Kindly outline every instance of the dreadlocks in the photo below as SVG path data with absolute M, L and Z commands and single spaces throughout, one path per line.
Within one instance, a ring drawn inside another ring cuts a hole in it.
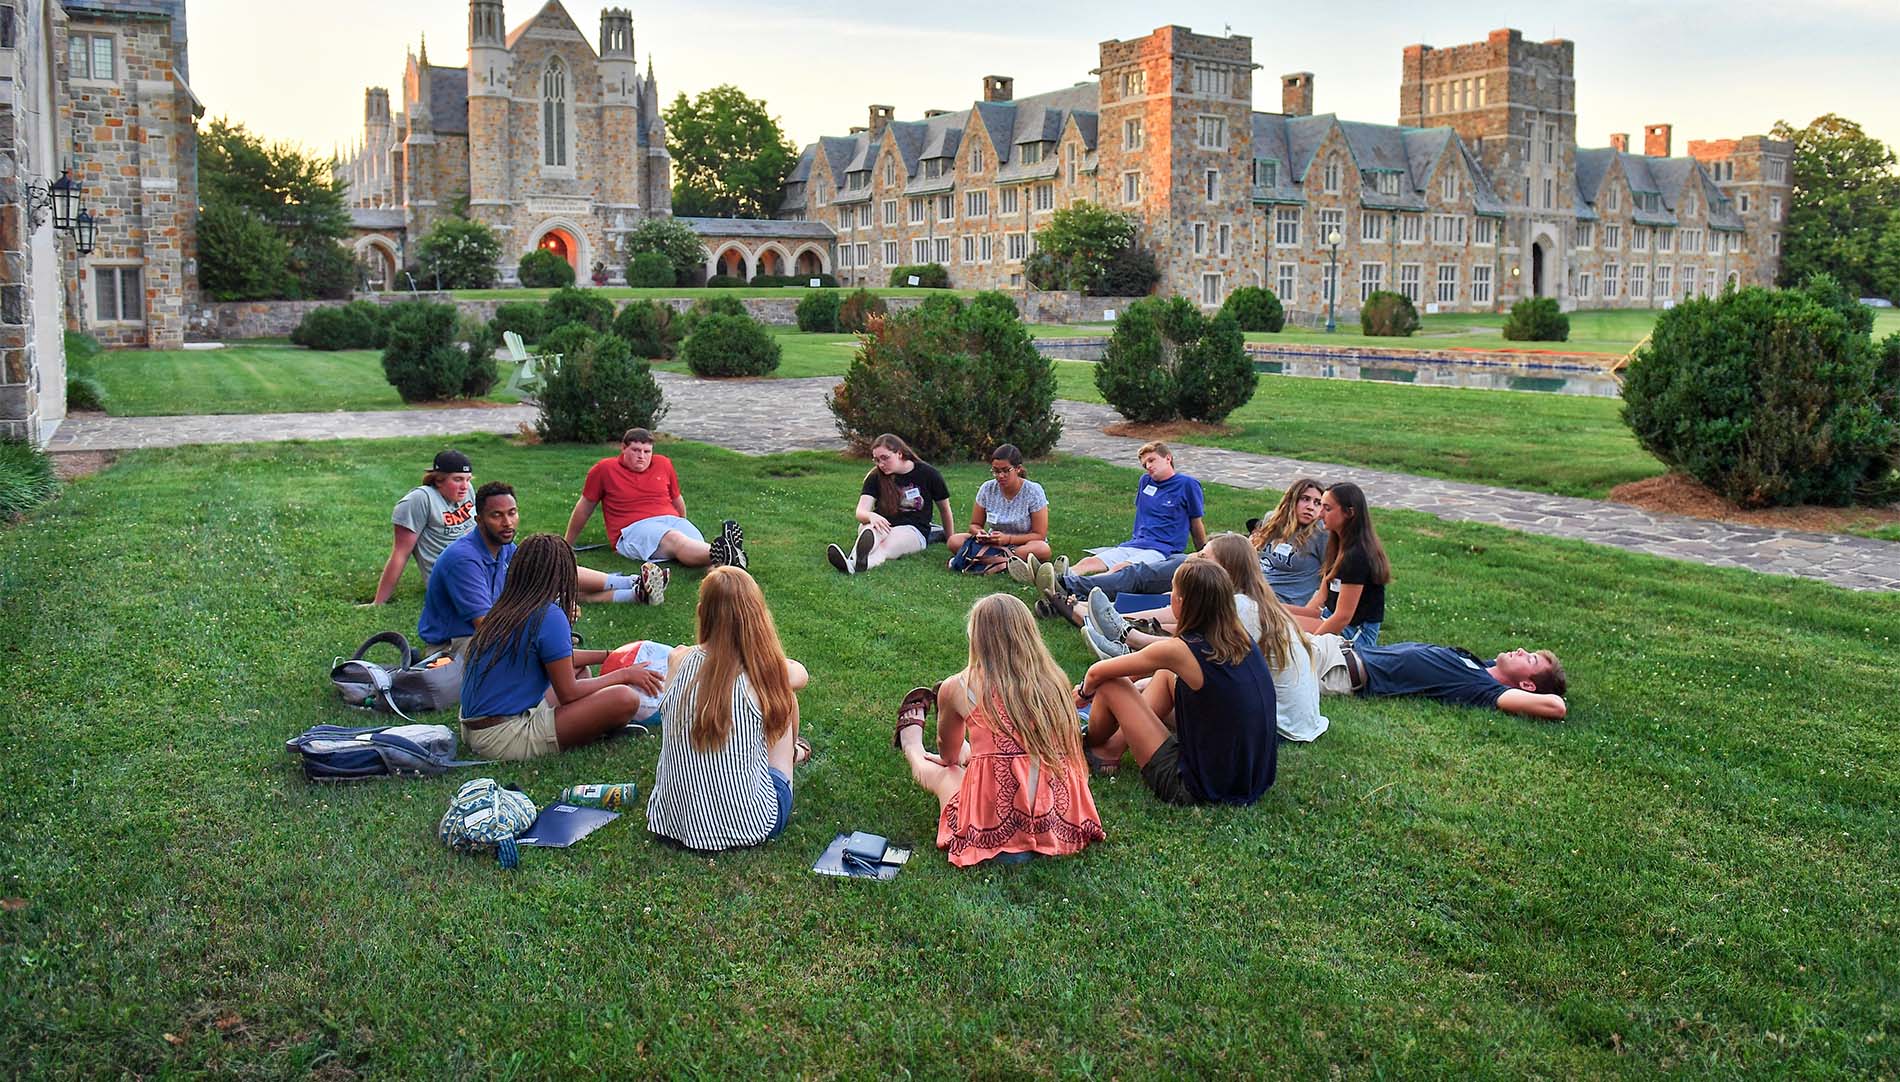
M 482 620 L 469 646 L 467 662 L 472 668 L 478 658 L 486 659 L 482 672 L 490 671 L 505 651 L 518 651 L 537 634 L 549 603 L 555 603 L 572 618 L 577 611 L 577 575 L 574 554 L 562 536 L 538 533 L 522 540 L 510 562 L 501 594 Z

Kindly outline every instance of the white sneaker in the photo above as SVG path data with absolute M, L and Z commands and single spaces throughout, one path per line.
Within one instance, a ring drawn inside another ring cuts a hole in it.
M 670 570 L 654 563 L 648 562 L 642 565 L 639 582 L 645 603 L 651 605 L 663 604 L 667 585 L 670 580 Z

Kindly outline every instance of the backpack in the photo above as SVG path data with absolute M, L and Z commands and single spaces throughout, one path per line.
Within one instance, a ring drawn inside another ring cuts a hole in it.
M 301 754 L 305 779 L 315 781 L 341 781 L 390 776 L 435 776 L 457 766 L 486 765 L 487 761 L 464 761 L 456 759 L 456 736 L 447 726 L 414 724 L 400 726 L 355 728 L 319 724 L 286 741 L 286 751 Z
M 350 659 L 336 659 L 330 674 L 331 682 L 347 705 L 397 715 L 411 721 L 411 713 L 434 712 L 459 705 L 463 671 L 462 660 L 439 652 L 420 659 L 402 634 L 388 630 L 368 638 Z M 401 655 L 395 668 L 365 660 L 365 655 L 380 642 L 394 645 Z
M 453 850 L 477 853 L 493 848 L 501 867 L 512 869 L 518 866 L 519 858 L 515 837 L 535 823 L 538 811 L 533 801 L 517 788 L 500 786 L 491 778 L 479 778 L 467 782 L 459 788 L 438 828 L 439 839 Z

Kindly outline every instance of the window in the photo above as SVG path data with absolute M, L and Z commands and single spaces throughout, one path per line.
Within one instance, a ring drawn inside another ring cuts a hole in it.
M 1424 215 L 1413 213 L 1399 215 L 1400 239 L 1401 243 L 1418 243 L 1422 242 Z
M 1145 124 L 1142 118 L 1137 117 L 1125 120 L 1123 126 L 1123 139 L 1124 149 L 1130 151 L 1142 149 L 1145 141 Z
M 1363 188 L 1385 195 L 1394 196 L 1398 195 L 1398 173 L 1389 171 L 1362 170 L 1361 175 Z
M 1224 293 L 1223 284 L 1223 275 L 1216 273 L 1206 273 L 1201 276 L 1201 305 L 1209 307 L 1214 307 L 1220 305 Z
M 857 243 L 855 247 L 856 265 L 861 268 L 870 266 L 869 243 Z M 894 241 L 885 243 L 885 251 L 887 263 L 896 264 L 897 245 Z
M 1386 215 L 1369 211 L 1362 211 L 1360 218 L 1361 224 L 1361 240 L 1367 242 L 1378 242 L 1385 240 L 1385 233 Z
M 1655 281 L 1655 295 L 1658 299 L 1667 298 L 1670 294 L 1673 268 L 1668 265 L 1661 265 L 1656 268 Z
M 1780 196 L 1771 196 L 1769 202 L 1770 207 L 1769 214 L 1769 220 L 1773 221 L 1777 221 L 1781 220 L 1782 214 L 1782 201 Z
M 1065 155 L 1066 159 L 1066 178 L 1068 184 L 1075 185 L 1077 178 L 1077 162 L 1078 152 L 1076 144 L 1072 142 L 1066 147 Z
M 898 224 L 898 203 L 895 199 L 883 201 L 882 206 L 882 224 L 886 226 L 894 226 Z
M 1637 264 L 1631 266 L 1629 272 L 1629 296 L 1633 299 L 1642 299 L 1647 297 L 1647 269 L 1645 265 Z
M 1138 96 L 1146 93 L 1145 71 L 1135 71 L 1122 75 L 1122 93 L 1124 97 Z
M 1610 211 L 1619 211 L 1621 208 L 1621 190 L 1613 187 L 1608 192 L 1606 196 L 1606 209 Z
M 1197 222 L 1192 224 L 1192 246 L 1193 254 L 1197 256 L 1206 254 L 1206 246 L 1208 234 L 1208 228 L 1206 223 Z
M 1219 97 L 1226 97 L 1230 95 L 1231 73 L 1229 69 L 1209 64 L 1198 64 L 1194 64 L 1194 86 L 1196 94 Z
M 1542 207 L 1549 210 L 1555 206 L 1555 180 L 1547 177 L 1542 180 Z
M 866 189 L 870 186 L 869 179 L 869 170 L 858 170 L 847 173 L 847 189 L 853 191 Z
M 1436 293 L 1436 302 L 1442 304 L 1453 303 L 1457 300 L 1458 267 L 1454 264 L 1439 264 L 1437 268 Z
M 931 240 L 927 238 L 917 238 L 912 241 L 913 247 L 912 262 L 920 264 L 931 262 Z
M 1603 270 L 1602 298 L 1607 300 L 1617 298 L 1619 285 L 1619 265 L 1615 263 L 1608 263 Z
M 1769 158 L 1764 160 L 1764 170 L 1767 181 L 1771 183 L 1784 183 L 1786 179 L 1786 159 Z
M 1703 248 L 1703 229 L 1682 229 L 1680 239 L 1680 248 L 1682 252 L 1692 254 L 1700 253 Z
M 1399 292 L 1416 305 L 1422 301 L 1421 289 L 1422 265 L 1414 263 L 1400 264 L 1398 277 Z
M 1647 227 L 1637 226 L 1632 228 L 1631 237 L 1631 251 L 1648 251 L 1651 230 Z
M 115 63 L 115 40 L 112 36 L 71 33 L 69 37 L 69 77 L 75 79 L 112 80 L 116 78 Z M 12 20 L 10 14 L 7 23 L 11 28 Z
M 938 220 L 943 221 L 953 220 L 955 216 L 955 204 L 953 195 L 946 193 L 938 197 Z
M 544 149 L 543 165 L 562 169 L 568 166 L 566 90 L 567 73 L 564 62 L 557 56 L 551 59 L 544 73 L 542 122 Z
M 967 264 L 975 261 L 976 247 L 976 236 L 966 234 L 961 238 L 962 262 Z
M 1674 247 L 1674 229 L 1660 228 L 1656 230 L 1656 247 L 1659 252 L 1671 252 Z
M 1276 292 L 1278 297 L 1284 305 L 1289 305 L 1293 302 L 1296 286 L 1297 264 L 1290 262 L 1282 262 L 1276 265 Z
M 1223 223 L 1217 227 L 1215 235 L 1215 255 L 1223 257 L 1229 255 L 1231 238 L 1231 225 Z
M 894 160 L 887 157 L 884 162 L 883 171 L 883 183 L 888 186 L 895 183 L 895 167 Z
M 1278 163 L 1277 159 L 1254 159 L 1253 181 L 1256 186 L 1270 187 L 1277 186 L 1277 173 Z
M 979 145 L 972 147 L 969 158 L 969 173 L 974 174 L 982 174 L 986 167 L 986 155 L 983 147 Z
M 1359 298 L 1362 303 L 1368 300 L 1372 293 L 1382 289 L 1384 280 L 1384 263 L 1361 263 L 1360 268 L 1360 283 Z
M 1465 219 L 1458 215 L 1439 214 L 1433 216 L 1433 242 L 1437 244 L 1456 245 L 1463 245 L 1465 234 Z
M 1323 174 L 1323 188 L 1326 193 L 1338 193 L 1341 189 L 1342 171 L 1338 158 L 1329 158 L 1324 167 Z
M 866 203 L 858 206 L 857 211 L 857 225 L 861 228 L 869 228 L 871 225 L 871 209 L 870 204 Z
M 1696 195 L 1692 193 L 1684 197 L 1683 213 L 1686 215 L 1693 215 L 1697 213 L 1698 207 L 1698 200 Z
M 1217 116 L 1197 116 L 1198 147 L 1205 149 L 1224 149 L 1226 145 L 1226 127 L 1224 118 Z
M 1038 163 L 1042 160 L 1044 144 L 1039 141 L 1021 143 L 1018 148 L 1018 162 L 1025 165 Z
M 1685 265 L 1680 268 L 1680 281 L 1682 289 L 1682 296 L 1686 299 L 1693 296 L 1695 292 L 1697 279 L 1694 267 Z
M 1321 268 L 1322 284 L 1321 301 L 1330 304 L 1336 299 L 1337 265 L 1329 262 Z
M 1728 237 L 1728 241 L 1727 248 L 1730 253 L 1739 253 L 1741 249 L 1741 234 L 1737 233 L 1731 233 Z
M 1023 260 L 1028 253 L 1027 235 L 1022 232 L 1005 233 L 1005 257 L 1007 261 L 1015 262 Z
M 1345 237 L 1345 210 L 1319 210 L 1315 235 L 1316 246 L 1323 248 L 1333 243 L 1332 234 L 1337 231 L 1343 241 Z
M 1020 189 L 1015 187 L 1000 188 L 998 194 L 1000 204 L 999 212 L 1006 215 L 1019 213 Z
M 1275 210 L 1275 227 L 1274 241 L 1277 246 L 1298 246 L 1300 238 L 1301 212 L 1298 207 L 1280 207 Z
M 882 242 L 882 256 L 884 264 L 888 266 L 895 266 L 900 262 L 899 253 L 899 242 L 892 240 Z M 859 266 L 869 266 L 862 257 L 867 245 L 859 244 L 860 260 Z
M 1771 234 L 1769 238 L 1770 253 L 1777 256 L 1779 255 L 1779 234 Z
M 1614 223 L 1605 224 L 1605 249 L 1616 250 L 1621 247 L 1621 226 Z
M 101 323 L 143 322 L 144 317 L 140 267 L 136 265 L 116 266 L 95 266 L 90 267 L 94 291 L 96 320 Z
M 1480 217 L 1474 219 L 1472 223 L 1472 244 L 1477 245 L 1490 246 L 1495 243 L 1495 234 L 1496 220 L 1489 218 Z
M 1704 286 L 1703 291 L 1705 295 L 1713 296 L 1717 294 L 1717 273 L 1714 267 L 1705 268 L 1704 277 Z
M 1217 169 L 1209 169 L 1204 171 L 1204 197 L 1206 202 L 1210 204 L 1220 203 L 1221 197 L 1221 175 Z
M 839 228 L 841 232 L 850 230 L 852 227 L 854 215 L 851 207 L 841 207 L 839 211 Z
M 1141 197 L 1141 176 L 1139 172 L 1130 171 L 1123 174 L 1123 201 L 1130 204 L 1139 202 Z
M 1739 212 L 1746 215 L 1751 209 L 1751 196 L 1747 193 L 1739 193 Z
M 1054 185 L 1045 183 L 1035 186 L 1033 190 L 1034 203 L 1033 209 L 1038 212 L 1045 212 L 1053 209 L 1054 199 Z
M 1441 179 L 1441 198 L 1446 201 L 1455 201 L 1458 197 L 1459 191 L 1458 178 L 1454 172 L 1448 171 Z
M 1590 299 L 1592 295 L 1593 277 L 1590 272 L 1583 272 L 1578 275 L 1577 282 L 1577 295 L 1579 299 Z
M 1476 85 L 1477 105 L 1481 107 L 1485 105 L 1487 100 L 1486 91 L 1486 77 L 1480 75 L 1476 80 Z
M 1475 305 L 1489 305 L 1492 301 L 1492 283 L 1493 267 L 1489 264 L 1474 264 L 1471 268 L 1471 302 Z
M 947 237 L 939 237 L 934 239 L 934 261 L 940 264 L 948 264 L 951 260 L 951 239 Z
M 987 217 L 989 213 L 989 192 L 987 188 L 973 191 L 966 192 L 966 217 Z
M 839 246 L 839 264 L 841 268 L 849 268 L 853 266 L 852 251 L 852 246 L 848 244 L 843 244 Z
M 908 220 L 910 224 L 923 224 L 927 218 L 927 199 L 920 197 L 913 197 L 908 200 Z
M 978 241 L 979 257 L 981 261 L 987 263 L 993 259 L 993 238 L 991 234 L 986 233 L 979 236 Z
M 945 173 L 947 159 L 941 158 L 934 158 L 924 161 L 924 174 L 927 179 L 935 179 L 940 177 Z
M 1580 222 L 1577 226 L 1577 248 L 1592 248 L 1594 241 L 1594 222 Z

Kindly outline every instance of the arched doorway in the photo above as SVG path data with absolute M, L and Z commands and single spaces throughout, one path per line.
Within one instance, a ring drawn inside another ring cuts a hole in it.
M 757 274 L 761 275 L 784 276 L 786 272 L 785 262 L 780 252 L 773 248 L 767 248 L 758 255 L 757 262 Z
M 572 236 L 562 229 L 554 229 L 544 234 L 537 243 L 538 248 L 558 255 L 578 271 L 578 247 Z
M 380 292 L 396 288 L 399 265 L 395 247 L 387 238 L 380 236 L 367 236 L 358 240 L 353 247 L 353 252 L 358 269 L 358 284 L 367 291 Z
M 825 273 L 822 257 L 815 251 L 808 248 L 799 252 L 796 258 L 796 274 L 802 277 Z
M 720 253 L 716 262 L 716 274 L 749 280 L 743 251 L 729 247 Z
M 1540 240 L 1532 246 L 1531 258 L 1532 296 L 1543 297 L 1547 295 L 1547 276 L 1548 248 L 1544 241 Z

